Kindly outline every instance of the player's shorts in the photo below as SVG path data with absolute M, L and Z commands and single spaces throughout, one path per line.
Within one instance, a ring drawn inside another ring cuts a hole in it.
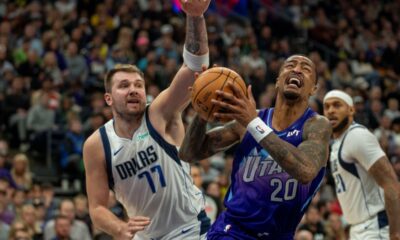
M 190 223 L 184 225 L 179 228 L 176 229 L 172 229 L 169 233 L 162 237 L 158 238 L 150 238 L 150 240 L 205 240 L 206 238 L 206 234 L 210 227 L 210 220 L 207 216 L 205 212 L 206 211 L 201 211 L 197 218 L 197 221 L 194 221 Z M 141 235 L 137 233 L 133 239 L 134 240 L 149 240 L 149 238 L 139 236 Z
M 389 228 L 388 219 L 385 211 L 381 211 L 375 216 L 361 223 L 357 224 L 351 226 L 350 231 L 350 239 L 353 240 L 377 239 L 389 239 Z
M 281 234 L 278 236 L 272 236 L 268 233 L 250 233 L 241 227 L 236 223 L 232 221 L 227 217 L 226 218 L 225 212 L 222 212 L 212 226 L 207 235 L 207 240 L 238 240 L 236 239 L 245 240 L 277 240 L 275 239 L 284 240 L 293 240 L 294 234 L 295 233 Z

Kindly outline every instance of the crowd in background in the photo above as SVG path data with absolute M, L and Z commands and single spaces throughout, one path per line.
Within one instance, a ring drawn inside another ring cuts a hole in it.
M 101 1 L 77 0 L 0 1 L 0 239 L 51 239 L 72 234 L 73 239 L 110 239 L 93 227 L 90 220 L 84 186 L 84 170 L 82 162 L 82 144 L 89 135 L 113 116 L 103 99 L 103 76 L 117 63 L 135 63 L 145 74 L 148 102 L 167 87 L 182 62 L 181 56 L 185 34 L 185 18 L 173 0 L 107 0 Z M 343 89 L 353 97 L 356 111 L 354 120 L 367 126 L 376 136 L 392 163 L 400 180 L 400 15 L 400 1 L 357 0 L 353 1 L 287 0 L 274 1 L 264 0 L 214 0 L 206 16 L 211 63 L 232 68 L 242 76 L 247 84 L 251 84 L 258 108 L 274 106 L 275 82 L 281 64 L 285 58 L 295 53 L 301 53 L 310 57 L 317 66 L 319 91 L 310 101 L 311 107 L 321 114 L 324 94 L 331 89 Z M 328 174 L 299 227 L 297 239 L 347 239 L 347 224 L 341 219 L 341 211 L 336 199 L 332 180 Z M 223 198 L 229 186 L 233 149 L 204 160 L 192 168 L 192 175 L 197 186 L 205 191 L 207 203 L 207 212 L 213 220 L 223 208 Z M 50 159 L 55 178 L 51 181 L 41 178 L 41 169 L 49 166 L 45 159 Z M 110 192 L 110 207 L 119 217 L 124 218 L 124 211 Z M 183 117 L 185 123 L 189 124 L 195 112 L 189 106 Z M 61 187 L 66 191 L 70 188 L 76 189 L 73 196 L 65 197 L 56 190 Z

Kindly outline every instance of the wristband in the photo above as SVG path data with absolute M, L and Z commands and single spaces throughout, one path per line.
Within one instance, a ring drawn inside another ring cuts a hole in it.
M 201 72 L 202 71 L 202 67 L 203 65 L 208 68 L 209 64 L 209 53 L 207 52 L 206 54 L 202 55 L 195 55 L 187 51 L 186 47 L 184 45 L 183 50 L 183 58 L 184 62 L 188 67 L 190 69 L 197 72 Z
M 272 132 L 274 131 L 271 128 L 265 124 L 263 120 L 259 117 L 258 117 L 254 119 L 247 125 L 247 130 L 253 137 L 257 142 L 258 143 L 264 138 Z

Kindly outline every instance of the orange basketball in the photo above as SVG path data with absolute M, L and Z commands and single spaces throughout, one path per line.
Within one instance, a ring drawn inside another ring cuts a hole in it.
M 243 79 L 234 71 L 228 68 L 222 67 L 215 67 L 207 70 L 199 75 L 193 85 L 192 94 L 191 99 L 194 110 L 200 115 L 200 117 L 207 121 L 215 121 L 226 122 L 232 119 L 214 119 L 213 113 L 218 112 L 223 112 L 223 109 L 220 109 L 220 107 L 215 105 L 211 102 L 211 99 L 218 99 L 216 92 L 216 90 L 220 90 L 226 92 L 232 93 L 232 89 L 228 86 L 228 82 L 230 82 L 237 86 L 243 93 L 243 94 L 247 96 L 247 92 L 246 85 Z

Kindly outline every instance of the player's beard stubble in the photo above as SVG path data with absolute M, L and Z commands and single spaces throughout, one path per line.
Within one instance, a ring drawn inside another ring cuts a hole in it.
M 333 132 L 342 132 L 342 130 L 346 128 L 349 122 L 349 118 L 347 115 L 337 126 L 333 128 Z

